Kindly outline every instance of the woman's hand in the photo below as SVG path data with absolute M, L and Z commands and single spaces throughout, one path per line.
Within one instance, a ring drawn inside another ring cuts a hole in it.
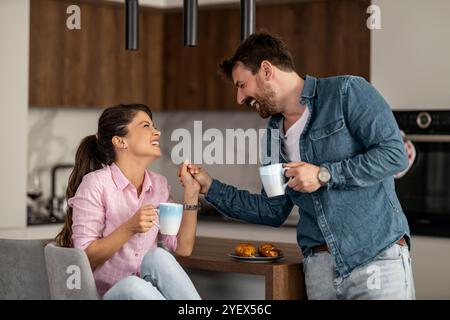
M 200 191 L 201 187 L 200 185 L 188 171 L 188 165 L 186 162 L 181 165 L 180 165 L 178 173 L 179 180 L 186 192 L 194 194 L 198 194 Z
M 152 205 L 144 205 L 126 222 L 126 226 L 128 230 L 134 234 L 139 233 L 145 233 L 155 225 L 154 222 L 157 222 L 158 216 L 157 218 L 156 208 Z

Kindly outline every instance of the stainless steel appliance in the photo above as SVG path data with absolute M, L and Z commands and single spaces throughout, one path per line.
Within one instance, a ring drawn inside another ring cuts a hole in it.
M 401 111 L 394 111 L 394 115 L 400 128 L 413 143 L 416 150 L 416 157 L 412 166 L 405 176 L 396 180 L 396 188 L 398 196 L 409 222 L 412 234 L 450 237 L 450 111 L 440 110 L 403 110 Z

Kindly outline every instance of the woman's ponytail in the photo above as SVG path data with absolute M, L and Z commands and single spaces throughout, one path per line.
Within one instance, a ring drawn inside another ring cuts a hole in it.
M 67 200 L 74 196 L 78 187 L 80 184 L 84 176 L 90 172 L 100 169 L 103 167 L 104 160 L 97 147 L 97 135 L 91 135 L 84 138 L 81 142 L 77 150 L 75 160 L 75 166 L 69 178 L 68 186 L 66 192 L 66 200 Z M 55 240 L 61 247 L 73 247 L 72 236 L 72 208 L 68 206 L 64 227 L 56 237 Z

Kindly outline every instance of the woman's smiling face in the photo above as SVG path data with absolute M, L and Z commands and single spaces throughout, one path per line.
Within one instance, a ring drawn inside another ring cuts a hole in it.
M 127 125 L 128 133 L 124 138 L 126 142 L 128 151 L 129 152 L 136 156 L 159 158 L 161 155 L 160 144 L 159 146 L 161 132 L 155 128 L 152 120 L 146 112 L 138 111 L 132 121 Z

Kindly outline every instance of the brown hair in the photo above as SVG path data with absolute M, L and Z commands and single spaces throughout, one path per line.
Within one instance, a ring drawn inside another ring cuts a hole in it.
M 279 68 L 284 71 L 292 71 L 295 69 L 292 57 L 285 43 L 280 39 L 271 35 L 265 31 L 260 31 L 260 32 L 250 35 L 245 41 L 241 43 L 232 57 L 228 59 L 224 59 L 219 65 L 219 72 L 226 80 L 232 80 L 232 71 L 238 61 L 240 62 L 254 74 L 255 74 L 259 71 L 262 61 L 267 60 Z
M 148 114 L 152 119 L 152 114 L 150 110 L 146 105 L 140 104 L 121 104 L 119 105 L 110 107 L 105 109 L 98 120 L 98 133 L 83 138 L 76 152 L 74 168 L 70 175 L 68 185 L 66 192 L 66 200 L 74 196 L 84 176 L 90 172 L 100 169 L 104 166 L 112 164 L 116 157 L 115 150 L 111 140 L 115 136 L 123 137 L 128 134 L 127 125 L 132 121 L 138 111 L 142 111 Z M 60 232 L 54 240 L 61 246 L 66 247 L 73 247 L 72 234 L 72 209 L 69 205 L 66 214 L 65 224 Z

